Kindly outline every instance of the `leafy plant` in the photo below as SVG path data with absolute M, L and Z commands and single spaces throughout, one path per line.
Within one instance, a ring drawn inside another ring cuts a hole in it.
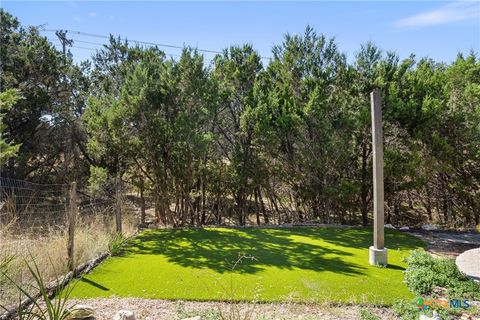
M 31 293 L 20 284 L 16 282 L 7 274 L 2 272 L 3 276 L 15 285 L 15 286 L 20 292 L 18 305 L 16 310 L 18 319 L 23 320 L 37 319 L 40 320 L 66 320 L 74 309 L 74 307 L 68 307 L 66 304 L 74 287 L 68 284 L 68 275 L 64 278 L 57 278 L 56 288 L 52 293 L 43 279 L 37 264 L 32 259 L 32 263 L 25 262 L 25 264 L 33 278 L 39 292 L 34 294 Z M 32 302 L 27 306 L 23 306 L 22 304 L 23 296 Z M 7 307 L 0 305 L 0 308 L 7 312 L 9 311 Z
M 458 297 L 471 298 L 480 297 L 480 284 L 474 282 L 463 275 L 457 268 L 454 259 L 434 258 L 423 249 L 417 249 L 412 252 L 410 256 L 406 259 L 407 267 L 405 273 L 405 282 L 412 292 L 419 294 L 431 294 L 436 287 L 446 288 L 450 297 Z
M 123 255 L 126 251 L 127 246 L 129 241 L 129 238 L 125 237 L 124 235 L 120 233 L 116 233 L 112 238 L 109 243 L 108 245 L 108 249 L 112 256 L 119 256 Z
M 360 312 L 360 319 L 363 320 L 380 320 L 380 318 L 373 313 L 370 309 L 365 308 L 361 308 L 359 314 Z

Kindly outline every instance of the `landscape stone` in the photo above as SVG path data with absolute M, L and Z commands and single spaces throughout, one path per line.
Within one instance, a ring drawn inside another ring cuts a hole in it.
M 480 269 L 478 266 L 480 259 L 480 248 L 468 250 L 459 255 L 456 259 L 456 264 L 459 270 L 468 277 L 476 281 L 480 281 Z
M 95 316 L 93 307 L 85 305 L 77 305 L 73 307 L 73 309 L 70 314 L 66 319 L 69 320 L 91 319 L 94 319 L 94 315 Z
M 411 229 L 407 226 L 403 226 L 398 229 L 401 231 L 407 231 Z
M 128 310 L 119 310 L 115 316 L 114 315 L 114 320 L 135 320 L 135 316 L 133 312 Z
M 429 231 L 438 230 L 438 227 L 434 226 L 436 225 L 430 224 L 424 224 L 420 227 L 424 230 Z

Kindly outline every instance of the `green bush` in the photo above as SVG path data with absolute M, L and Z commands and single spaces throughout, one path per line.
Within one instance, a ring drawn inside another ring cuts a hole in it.
M 436 307 L 434 306 L 426 310 L 419 309 L 417 305 L 417 298 L 413 300 L 399 300 L 393 305 L 393 309 L 397 316 L 402 320 L 418 320 L 420 315 L 425 315 L 431 317 L 435 314 L 443 320 L 453 320 L 458 319 L 460 315 L 464 313 L 471 314 L 475 314 L 476 311 L 474 309 L 470 310 L 463 309 L 461 308 L 457 309 L 453 308 L 446 308 L 439 306 Z
M 480 297 L 480 285 L 465 277 L 458 269 L 453 259 L 437 258 L 433 257 L 423 249 L 416 249 L 406 260 L 407 267 L 405 273 L 405 282 L 412 292 L 420 296 L 433 294 L 435 288 L 441 287 L 445 289 L 441 294 L 443 298 L 452 299 L 475 299 Z M 418 299 L 409 301 L 399 300 L 394 304 L 393 309 L 397 315 L 403 320 L 416 320 L 422 314 L 430 316 L 435 312 L 442 319 L 455 319 L 464 312 L 471 313 L 476 311 L 473 309 L 464 309 L 446 308 L 439 306 L 433 306 L 427 310 L 422 310 L 417 307 Z
M 412 292 L 420 295 L 425 294 L 431 294 L 436 287 L 446 288 L 450 297 L 476 298 L 480 297 L 480 284 L 474 282 L 463 275 L 457 268 L 454 259 L 434 258 L 423 249 L 417 249 L 412 252 L 410 256 L 406 259 L 407 267 L 405 273 L 405 282 Z
M 359 314 L 360 312 L 360 319 L 363 320 L 380 320 L 380 318 L 373 313 L 370 309 L 365 308 L 361 308 Z
M 124 254 L 125 254 L 128 245 L 129 239 L 122 234 L 120 233 L 116 233 L 112 238 L 109 243 L 108 246 L 109 251 L 112 256 L 120 256 Z
M 409 300 L 403 300 L 403 299 L 395 302 L 393 306 L 393 310 L 400 319 L 405 320 L 416 320 L 418 319 L 421 312 L 417 305 L 417 299 L 408 301 Z M 426 314 L 423 311 L 422 314 Z

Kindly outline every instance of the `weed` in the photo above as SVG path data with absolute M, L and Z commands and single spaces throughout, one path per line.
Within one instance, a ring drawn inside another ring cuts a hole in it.
M 108 249 L 112 256 L 120 256 L 124 254 L 125 254 L 127 246 L 128 246 L 129 238 L 125 237 L 124 235 L 120 233 L 116 233 L 110 240 L 108 244 Z
M 29 293 L 22 285 L 18 283 L 7 274 L 3 273 L 3 276 L 15 286 L 20 292 L 18 304 L 16 310 L 19 320 L 31 320 L 35 319 L 42 320 L 66 320 L 69 316 L 74 308 L 74 307 L 67 307 L 67 302 L 73 287 L 69 285 L 67 276 L 64 278 L 57 278 L 56 288 L 52 294 L 44 281 L 38 266 L 33 259 L 32 263 L 24 262 L 27 268 L 34 281 L 36 289 L 40 292 L 36 294 Z M 22 304 L 22 296 L 30 300 L 31 304 L 25 308 Z M 8 312 L 8 307 L 0 305 L 0 308 Z
M 366 308 L 361 308 L 359 312 L 360 314 L 360 319 L 363 320 L 380 320 L 380 318 L 373 313 L 370 309 Z

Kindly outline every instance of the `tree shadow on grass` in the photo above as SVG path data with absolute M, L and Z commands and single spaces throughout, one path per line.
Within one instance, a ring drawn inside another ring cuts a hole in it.
M 100 284 L 89 279 L 84 276 L 80 279 L 79 280 L 80 282 L 84 282 L 97 288 L 103 291 L 109 291 L 110 289 L 106 287 L 105 287 Z
M 129 249 L 129 254 L 148 254 L 163 255 L 171 262 L 189 268 L 207 268 L 220 273 L 232 271 L 233 266 L 240 256 L 244 255 L 253 256 L 255 260 L 245 259 L 236 264 L 233 272 L 253 274 L 270 267 L 289 270 L 298 269 L 317 271 L 329 271 L 351 276 L 363 274 L 365 267 L 358 264 L 348 262 L 343 258 L 354 255 L 341 247 L 335 248 L 315 243 L 316 239 L 326 240 L 324 236 L 332 236 L 332 234 L 324 235 L 320 228 L 307 228 L 285 229 L 202 229 L 198 230 L 186 229 L 145 231 L 132 241 L 132 245 Z M 345 231 L 337 229 L 337 234 Z M 300 236 L 296 238 L 291 235 Z

